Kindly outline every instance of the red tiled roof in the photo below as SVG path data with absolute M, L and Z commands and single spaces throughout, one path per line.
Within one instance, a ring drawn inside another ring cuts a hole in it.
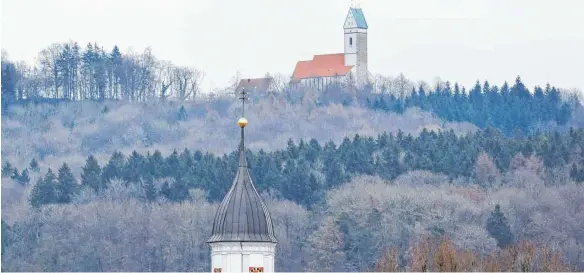
M 296 66 L 293 76 L 293 80 L 299 80 L 304 78 L 321 77 L 343 76 L 347 74 L 354 66 L 344 66 L 344 53 L 339 53 L 337 54 L 315 55 L 313 60 L 307 61 L 299 61 Z

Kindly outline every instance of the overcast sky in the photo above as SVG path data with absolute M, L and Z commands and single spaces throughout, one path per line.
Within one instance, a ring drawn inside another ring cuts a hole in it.
M 205 88 L 224 87 L 238 69 L 246 77 L 261 77 L 267 72 L 280 72 L 290 76 L 297 61 L 311 59 L 313 55 L 343 52 L 343 24 L 350 4 L 348 0 L 59 0 L 2 0 L 2 46 L 13 60 L 24 60 L 33 62 L 41 49 L 54 42 L 78 41 L 82 46 L 93 40 L 110 50 L 116 44 L 124 51 L 130 48 L 139 52 L 149 45 L 157 57 L 177 64 L 194 66 L 205 71 Z M 369 27 L 369 69 L 372 73 L 394 76 L 402 72 L 410 79 L 432 82 L 438 77 L 470 87 L 477 79 L 500 85 L 506 80 L 513 81 L 518 74 L 530 88 L 549 82 L 558 87 L 584 89 L 584 0 L 573 0 L 360 0 Z

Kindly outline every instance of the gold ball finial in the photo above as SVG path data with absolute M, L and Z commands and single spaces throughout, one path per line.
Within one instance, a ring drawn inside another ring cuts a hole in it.
M 247 119 L 243 117 L 238 120 L 238 124 L 240 128 L 244 128 L 248 123 Z

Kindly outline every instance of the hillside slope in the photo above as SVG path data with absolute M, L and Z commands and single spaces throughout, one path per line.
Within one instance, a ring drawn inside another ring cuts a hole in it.
M 236 122 L 240 115 L 241 107 L 235 98 L 222 98 L 208 101 L 176 103 L 171 102 L 131 103 L 112 101 L 99 103 L 90 101 L 18 106 L 11 107 L 2 118 L 2 160 L 10 160 L 17 168 L 24 168 L 34 157 L 43 165 L 56 168 L 62 162 L 67 161 L 74 170 L 80 167 L 89 154 L 94 154 L 100 162 L 105 162 L 116 149 L 127 154 L 134 150 L 141 152 L 158 149 L 166 156 L 174 149 L 197 149 L 220 154 L 230 152 L 237 148 L 238 136 Z M 452 130 L 463 134 L 475 131 L 477 126 L 467 123 L 445 122 L 430 113 L 411 108 L 403 114 L 387 113 L 359 107 L 334 104 L 319 107 L 313 102 L 307 101 L 300 104 L 289 104 L 281 96 L 275 95 L 252 103 L 245 112 L 250 124 L 247 131 L 247 147 L 253 150 L 271 150 L 284 148 L 288 140 L 309 139 L 313 138 L 323 143 L 329 140 L 339 143 L 344 137 L 359 134 L 363 136 L 375 136 L 383 132 L 396 132 L 401 129 L 406 134 L 417 135 L 424 128 L 431 130 Z M 183 105 L 185 112 L 180 111 Z

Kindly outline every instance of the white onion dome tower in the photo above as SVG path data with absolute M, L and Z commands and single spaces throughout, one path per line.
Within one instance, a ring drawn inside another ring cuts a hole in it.
M 214 220 L 211 238 L 207 241 L 211 248 L 211 254 L 212 272 L 274 272 L 275 247 L 277 243 L 274 233 L 271 217 L 267 207 L 254 186 L 250 175 L 245 156 L 244 139 L 244 129 L 248 123 L 247 119 L 243 116 L 238 120 L 238 124 L 241 129 L 241 138 L 239 148 L 239 166 L 233 183 L 217 210 Z M 243 89 L 241 96 L 244 108 L 247 93 Z

